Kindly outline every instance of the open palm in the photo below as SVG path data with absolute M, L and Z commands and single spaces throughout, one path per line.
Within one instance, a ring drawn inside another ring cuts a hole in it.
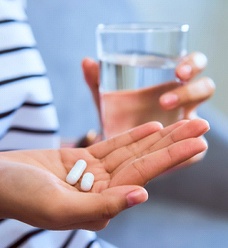
M 2 175 L 0 182 L 1 210 L 2 218 L 15 218 L 30 224 L 48 229 L 67 229 L 84 228 L 92 230 L 100 229 L 107 225 L 109 220 L 121 211 L 129 207 L 145 201 L 147 197 L 146 191 L 142 188 L 147 182 L 167 170 L 180 163 L 205 150 L 207 146 L 200 137 L 209 129 L 207 122 L 200 120 L 182 121 L 165 128 L 155 122 L 145 124 L 113 138 L 96 144 L 87 148 L 68 148 L 56 150 L 47 150 L 4 152 L 0 154 Z M 90 192 L 81 192 L 79 185 L 71 186 L 65 182 L 66 175 L 78 159 L 84 159 L 87 163 L 86 171 L 92 172 L 95 177 L 94 184 Z

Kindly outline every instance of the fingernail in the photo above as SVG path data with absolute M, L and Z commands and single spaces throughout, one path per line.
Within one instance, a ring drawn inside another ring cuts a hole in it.
M 147 191 L 143 188 L 139 188 L 141 189 L 138 189 L 129 193 L 126 198 L 127 198 L 127 201 L 128 207 L 132 207 L 139 204 L 144 202 L 148 199 L 148 195 Z
M 193 60 L 195 64 L 199 69 L 203 69 L 207 64 L 207 58 L 204 54 L 200 53 L 196 53 L 193 57 Z
M 179 68 L 178 75 L 180 75 L 180 76 L 185 78 L 189 78 L 192 72 L 192 67 L 190 65 L 186 64 L 184 65 L 183 65 Z
M 162 95 L 160 99 L 160 103 L 164 106 L 167 107 L 172 108 L 176 106 L 177 106 L 178 102 L 179 99 L 177 94 L 169 93 L 165 93 L 167 94 Z

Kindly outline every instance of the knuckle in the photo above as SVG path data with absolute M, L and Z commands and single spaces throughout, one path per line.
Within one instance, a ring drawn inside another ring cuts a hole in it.
M 111 201 L 105 201 L 104 206 L 103 212 L 102 215 L 102 220 L 109 220 L 113 218 L 118 214 L 119 210 L 119 209 L 116 203 L 114 202 L 116 201 L 109 202 Z

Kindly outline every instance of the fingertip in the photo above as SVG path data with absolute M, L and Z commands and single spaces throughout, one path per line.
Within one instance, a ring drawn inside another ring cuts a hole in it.
M 125 185 L 121 186 L 118 186 L 112 187 L 106 190 L 102 193 L 103 199 L 102 198 L 103 206 L 104 207 L 100 207 L 100 212 L 104 219 L 111 219 L 117 215 L 121 212 L 127 209 L 137 205 L 145 202 L 148 198 L 148 193 L 143 187 L 136 185 Z
M 129 194 L 128 193 L 126 197 L 127 201 L 127 204 L 129 208 L 139 204 L 143 203 L 148 200 L 148 192 L 143 187 L 139 187 L 139 188 L 133 191 L 132 190 Z
M 205 146 L 205 150 L 207 150 L 208 146 L 208 142 L 206 138 L 203 136 L 201 136 L 202 142 L 203 142 Z
M 195 65 L 198 69 L 201 69 L 205 68 L 208 62 L 208 60 L 205 54 L 204 54 L 200 52 L 195 52 L 192 57 L 193 61 Z
M 95 64 L 97 63 L 92 59 L 88 57 L 86 57 L 82 60 L 81 64 L 83 68 L 86 68 L 94 65 Z
M 202 81 L 204 81 L 205 86 L 207 89 L 207 90 L 210 94 L 211 95 L 213 94 L 216 88 L 215 82 L 210 78 L 209 77 L 206 77 L 202 78 Z
M 208 121 L 204 119 L 200 118 L 197 120 L 200 121 L 204 127 L 205 131 L 206 132 L 210 130 L 210 125 Z
M 206 55 L 201 52 L 195 52 L 183 58 L 176 68 L 176 76 L 182 81 L 187 81 L 199 73 L 207 66 L 208 60 L 206 56 Z
M 200 157 L 200 153 L 202 155 L 204 153 L 208 150 L 208 143 L 206 139 L 205 140 L 204 136 L 200 136 L 199 138 L 198 136 L 198 143 L 197 143 L 199 147 L 198 153 L 196 154 L 195 155 L 195 156 L 199 155 Z
M 210 130 L 210 125 L 208 121 L 202 118 L 198 118 L 200 117 L 193 119 L 189 121 L 189 125 L 191 125 L 191 126 L 194 130 L 198 130 L 198 132 L 197 137 L 198 135 L 202 136 L 203 135 Z
M 164 94 L 160 97 L 159 101 L 162 107 L 167 110 L 172 109 L 178 106 L 179 98 L 180 97 L 176 94 L 172 92 L 169 92 Z
M 176 75 L 180 80 L 185 81 L 191 78 L 192 73 L 193 69 L 191 65 L 187 64 L 181 64 L 177 67 L 176 71 Z
M 148 123 L 146 123 L 146 125 L 150 125 L 151 130 L 154 131 L 159 130 L 164 128 L 162 127 L 164 127 L 162 123 L 158 121 L 152 121 Z
M 97 87 L 99 83 L 98 81 L 99 77 L 99 67 L 97 63 L 97 62 L 90 58 L 87 57 L 82 60 L 81 64 L 84 75 L 85 80 L 88 85 L 91 89 L 97 89 Z

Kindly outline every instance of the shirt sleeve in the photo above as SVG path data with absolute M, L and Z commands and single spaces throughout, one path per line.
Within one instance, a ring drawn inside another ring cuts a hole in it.
M 55 148 L 59 146 L 59 134 L 58 136 L 59 125 L 56 110 L 53 101 L 53 96 L 49 80 L 47 76 L 46 69 L 40 54 L 37 48 L 36 42 L 23 7 L 19 1 L 1 1 L 0 22 L 0 150 L 28 149 L 43 148 Z

